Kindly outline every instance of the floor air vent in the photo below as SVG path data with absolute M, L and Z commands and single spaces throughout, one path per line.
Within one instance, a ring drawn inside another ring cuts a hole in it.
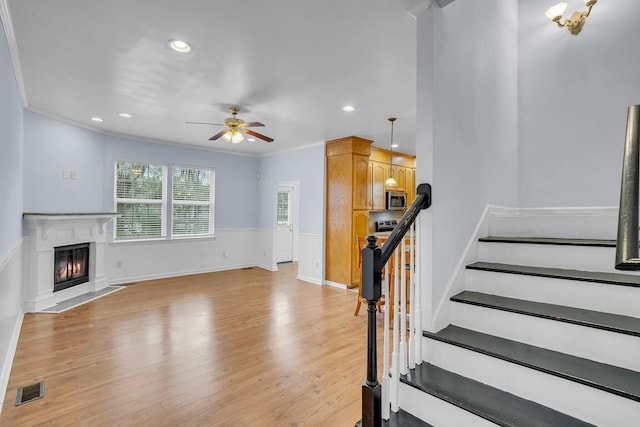
M 16 401 L 16 406 L 18 406 L 40 398 L 44 397 L 44 381 L 40 381 L 40 382 L 21 387 L 18 389 Z

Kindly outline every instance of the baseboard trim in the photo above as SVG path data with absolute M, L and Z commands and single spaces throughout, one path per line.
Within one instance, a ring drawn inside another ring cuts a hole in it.
M 238 264 L 228 266 L 205 269 L 192 270 L 159 274 L 126 277 L 108 281 L 109 285 L 122 285 L 130 283 L 176 277 L 217 272 L 240 269 L 250 267 L 258 267 L 266 269 L 270 271 L 276 271 L 278 270 L 273 270 L 262 265 L 250 264 Z
M 296 278 L 296 279 L 307 282 L 313 284 L 318 285 L 322 285 L 322 281 L 320 279 L 312 277 L 300 275 L 299 274 Z
M 326 285 L 334 287 L 345 290 L 349 289 L 348 288 L 348 286 L 344 284 L 339 283 L 326 280 L 325 279 L 324 285 Z

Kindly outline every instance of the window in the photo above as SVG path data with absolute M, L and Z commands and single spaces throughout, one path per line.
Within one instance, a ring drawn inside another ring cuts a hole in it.
M 116 163 L 116 180 L 115 191 L 116 211 L 122 213 L 122 217 L 116 219 L 115 238 L 119 240 L 124 239 L 158 238 L 165 236 L 166 210 L 165 186 L 166 178 L 166 167 L 158 164 L 122 161 Z
M 290 225 L 290 191 L 278 191 L 277 202 L 277 225 Z
M 140 162 L 116 161 L 115 203 L 117 212 L 122 213 L 122 217 L 116 219 L 115 230 L 115 240 L 132 240 L 169 237 L 204 236 L 213 234 L 214 180 L 215 173 L 211 170 Z M 167 226 L 169 217 L 172 224 L 169 231 Z M 168 170 L 172 171 L 168 178 Z
M 212 171 L 203 169 L 196 169 L 184 167 L 174 167 L 172 173 L 172 236 L 192 236 L 213 234 L 213 199 L 211 190 L 212 186 Z

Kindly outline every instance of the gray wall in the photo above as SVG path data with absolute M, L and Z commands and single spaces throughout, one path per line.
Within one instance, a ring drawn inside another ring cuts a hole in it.
M 272 229 L 275 223 L 276 201 L 276 191 L 278 182 L 295 181 L 300 182 L 299 195 L 300 199 L 299 228 L 299 233 L 323 235 L 324 201 L 324 143 L 313 145 L 296 150 L 260 157 L 259 203 L 260 207 L 258 222 L 260 228 Z
M 29 161 L 25 166 L 24 209 L 30 212 L 106 212 L 114 210 L 113 198 L 114 166 L 116 160 L 134 160 L 213 168 L 216 172 L 216 191 L 215 228 L 255 228 L 257 223 L 257 211 L 255 203 L 258 189 L 255 178 L 258 170 L 258 158 L 234 155 L 217 152 L 183 148 L 109 136 L 68 124 L 37 113 L 25 111 L 25 135 L 24 152 Z M 77 172 L 75 180 L 63 179 L 63 169 L 69 169 Z
M 0 250 L 0 261 L 6 257 L 9 250 L 15 246 L 21 237 L 23 185 L 22 181 L 23 167 L 23 110 L 13 70 L 4 29 L 0 27 L 0 184 Z
M 0 23 L 0 401 L 3 400 L 11 366 L 10 364 L 17 338 L 15 332 L 21 318 L 22 248 L 21 244 L 23 201 L 23 185 L 22 181 L 23 169 L 23 110 L 10 58 L 7 41 L 5 37 L 4 29 Z
M 618 206 L 627 106 L 640 103 L 640 45 L 640 2 L 635 0 L 598 1 L 581 33 L 576 36 L 551 24 L 543 14 L 545 5 L 538 2 L 519 1 L 519 97 L 518 101 L 519 119 L 519 205 L 523 207 L 550 206 Z M 580 6 L 580 2 L 570 3 L 567 13 Z
M 431 305 L 439 302 L 485 206 L 491 204 L 515 206 L 517 202 L 517 25 L 517 4 L 510 0 L 457 0 L 443 9 L 433 5 L 418 21 L 418 95 L 417 176 L 419 182 L 430 182 L 433 187 L 433 205 L 422 221 L 425 226 L 423 237 L 431 244 L 423 250 L 423 261 L 433 292 L 431 300 L 424 303 Z

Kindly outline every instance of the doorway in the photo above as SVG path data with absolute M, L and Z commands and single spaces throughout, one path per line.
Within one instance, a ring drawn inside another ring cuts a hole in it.
M 276 263 L 294 262 L 294 233 L 296 221 L 295 202 L 295 190 L 294 186 L 284 185 L 279 185 L 277 194 L 276 217 Z

